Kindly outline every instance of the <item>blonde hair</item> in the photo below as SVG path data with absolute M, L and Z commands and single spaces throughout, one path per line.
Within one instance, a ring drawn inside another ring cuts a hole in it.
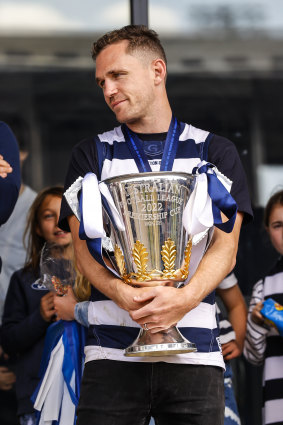
M 76 277 L 75 282 L 73 287 L 73 291 L 76 298 L 79 302 L 85 301 L 89 299 L 91 294 L 91 286 L 88 280 L 78 271 L 77 266 L 76 268 Z

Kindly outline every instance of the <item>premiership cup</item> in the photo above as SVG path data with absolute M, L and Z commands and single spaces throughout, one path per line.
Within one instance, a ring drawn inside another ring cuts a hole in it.
M 106 216 L 106 225 L 114 250 L 114 259 L 115 268 L 124 282 L 134 286 L 152 286 L 159 282 L 161 286 L 165 281 L 170 281 L 172 286 L 179 287 L 188 278 L 192 243 L 192 236 L 188 234 L 183 225 L 183 213 L 193 191 L 196 177 L 193 175 L 180 172 L 152 172 L 148 173 L 131 174 L 107 179 L 102 182 L 107 188 L 108 196 L 104 200 L 103 205 Z M 195 344 L 185 339 L 176 327 L 172 327 L 167 330 L 152 334 L 142 328 L 137 338 L 125 351 L 125 356 L 159 356 L 177 354 L 197 351 Z

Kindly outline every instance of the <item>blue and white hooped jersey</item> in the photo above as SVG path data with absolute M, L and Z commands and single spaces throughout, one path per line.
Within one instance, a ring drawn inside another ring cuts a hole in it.
M 101 173 L 100 180 L 131 173 L 139 173 L 138 168 L 127 146 L 121 125 L 108 132 L 98 135 L 99 142 L 97 143 L 98 153 L 98 157 Z M 173 164 L 172 171 L 186 172 L 190 173 L 194 167 L 198 165 L 201 159 L 207 159 L 207 154 L 209 141 L 212 136 L 209 132 L 198 129 L 188 124 L 180 123 L 181 129 L 181 133 L 179 139 L 179 144 L 175 159 Z M 150 158 L 149 161 L 152 171 L 159 171 L 160 167 L 161 159 Z
M 86 361 L 101 359 L 108 359 L 124 361 L 147 362 L 163 361 L 173 363 L 197 364 L 224 367 L 216 318 L 215 294 L 213 292 L 208 296 L 194 309 L 185 315 L 177 325 L 182 334 L 189 340 L 195 343 L 198 351 L 194 353 L 160 357 L 125 357 L 123 353 L 125 348 L 131 344 L 137 336 L 140 329 L 139 325 L 130 318 L 129 313 L 120 308 L 111 300 L 93 287 L 91 301 L 88 312 L 89 328 L 87 344 L 85 348 Z M 101 180 L 120 175 L 139 172 L 125 141 L 124 135 L 121 126 L 100 135 L 96 139 L 98 159 L 101 175 L 97 177 Z M 173 165 L 172 171 L 177 171 L 190 173 L 202 160 L 207 160 L 208 145 L 212 134 L 189 125 L 181 123 L 181 131 L 177 153 Z M 192 277 L 206 249 L 207 236 L 192 248 L 189 279 Z M 161 159 L 150 158 L 149 163 L 153 171 L 159 171 Z

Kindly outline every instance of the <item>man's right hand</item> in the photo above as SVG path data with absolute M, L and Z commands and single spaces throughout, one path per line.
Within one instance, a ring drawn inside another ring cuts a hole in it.
M 53 320 L 55 313 L 54 300 L 54 296 L 52 292 L 49 292 L 41 298 L 40 305 L 40 313 L 42 317 L 46 322 L 50 322 Z
M 9 163 L 8 162 L 4 160 L 2 155 L 0 155 L 0 175 L 2 178 L 6 178 L 8 173 L 11 173 L 13 170 Z
M 0 390 L 7 391 L 11 389 L 16 380 L 16 378 L 15 374 L 6 367 L 2 366 L 0 366 Z
M 139 305 L 134 299 L 134 297 L 144 295 L 147 291 L 151 291 L 152 287 L 134 287 L 125 283 L 119 279 L 117 279 L 117 300 L 116 302 L 119 307 L 129 312 L 140 308 L 147 304 L 149 301 L 143 303 L 139 303 Z

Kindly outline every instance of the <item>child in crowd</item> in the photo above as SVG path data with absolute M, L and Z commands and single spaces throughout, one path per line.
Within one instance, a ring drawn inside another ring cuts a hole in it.
M 275 327 L 271 326 L 266 326 L 261 310 L 266 299 L 271 298 L 279 304 L 283 305 L 283 199 L 283 190 L 274 194 L 269 200 L 265 209 L 264 218 L 264 224 L 270 238 L 272 244 L 280 256 L 276 264 L 265 277 L 255 284 L 250 302 L 249 309 L 247 327 L 247 333 L 244 348 L 244 354 L 248 361 L 255 365 L 264 364 L 263 381 L 263 424 L 270 424 L 268 425 L 283 423 L 283 338 Z
M 34 425 L 36 420 L 33 405 L 30 399 L 39 381 L 38 374 L 44 343 L 45 334 L 50 323 L 56 319 L 54 305 L 54 295 L 40 282 L 40 254 L 45 241 L 50 242 L 66 247 L 66 257 L 71 248 L 71 233 L 60 230 L 57 226 L 63 192 L 63 188 L 59 186 L 45 189 L 37 195 L 30 209 L 26 231 L 29 232 L 28 254 L 25 266 L 13 274 L 10 283 L 5 302 L 2 329 L 2 342 L 4 351 L 16 359 L 16 389 L 18 404 L 18 413 L 21 425 Z

